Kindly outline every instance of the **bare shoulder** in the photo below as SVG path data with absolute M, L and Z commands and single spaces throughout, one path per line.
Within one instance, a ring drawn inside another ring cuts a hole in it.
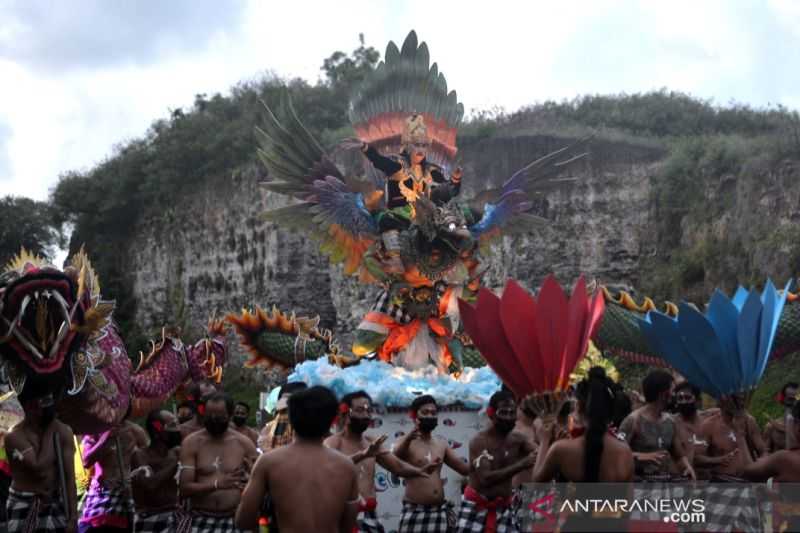
M 325 449 L 325 452 L 333 463 L 337 465 L 337 467 L 342 469 L 348 472 L 352 472 L 353 476 L 357 474 L 357 470 L 355 465 L 351 459 L 347 456 L 335 449 Z
M 237 441 L 242 445 L 246 453 L 251 454 L 257 453 L 256 447 L 252 439 L 248 435 L 234 431 Z
M 6 447 L 17 447 L 20 445 L 29 442 L 18 423 L 12 430 L 5 434 L 4 441 Z
M 74 446 L 74 434 L 72 428 L 66 424 L 57 420 L 54 422 L 58 424 L 57 429 L 61 438 L 65 445 Z
M 338 434 L 334 434 L 324 440 L 324 444 L 326 447 L 338 450 L 341 448 L 341 436 Z
M 183 439 L 181 446 L 182 450 L 194 451 L 200 446 L 207 441 L 206 436 L 200 431 L 191 433 Z
M 485 430 L 484 430 L 477 433 L 470 439 L 469 444 L 471 448 L 474 446 L 481 446 L 485 445 L 487 438 Z

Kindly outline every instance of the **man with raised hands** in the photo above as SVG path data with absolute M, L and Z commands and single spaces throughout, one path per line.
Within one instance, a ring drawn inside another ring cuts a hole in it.
M 512 500 L 512 479 L 517 473 L 530 469 L 535 465 L 536 451 L 532 442 L 524 435 L 514 431 L 517 407 L 513 394 L 505 389 L 493 394 L 490 399 L 487 414 L 491 422 L 491 426 L 475 435 L 469 445 L 469 458 L 471 471 L 469 477 L 469 482 L 464 492 L 455 531 L 459 533 L 469 533 L 477 531 L 498 531 L 515 532 L 520 530 Z
M 383 448 L 383 443 L 386 439 L 385 435 L 377 438 L 363 434 L 371 425 L 374 412 L 371 397 L 364 391 L 357 391 L 346 395 L 340 400 L 340 416 L 344 424 L 343 430 L 325 440 L 325 445 L 341 452 L 350 457 L 358 471 L 358 481 L 361 499 L 358 518 L 358 531 L 366 533 L 384 532 L 384 528 L 377 519 L 377 504 L 374 477 L 376 463 L 395 475 L 405 479 L 427 477 L 432 473 L 440 469 L 441 463 L 433 459 L 420 467 L 406 463 L 390 451 Z
M 443 439 L 435 437 L 432 433 L 438 424 L 438 408 L 435 398 L 429 395 L 425 395 L 415 398 L 411 405 L 410 414 L 416 427 L 398 441 L 394 448 L 394 455 L 412 465 L 423 468 L 431 463 L 439 465 L 428 477 L 409 478 L 406 483 L 399 533 L 445 533 L 449 530 L 448 509 L 444 494 L 444 481 L 441 477 L 441 465 L 445 464 L 463 477 L 469 475 L 469 465 L 461 459 Z

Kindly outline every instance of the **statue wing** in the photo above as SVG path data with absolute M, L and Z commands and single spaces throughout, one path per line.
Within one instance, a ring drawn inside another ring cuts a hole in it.
M 580 161 L 588 155 L 587 144 L 591 137 L 585 137 L 565 147 L 538 158 L 518 170 L 499 187 L 481 191 L 469 201 L 470 207 L 477 221 L 469 227 L 474 236 L 479 239 L 482 250 L 486 250 L 493 239 L 503 234 L 522 233 L 548 223 L 546 219 L 530 213 L 535 199 L 557 183 L 576 179 L 568 177 L 557 177 L 574 163 Z
M 361 271 L 363 276 L 369 276 L 361 267 L 363 255 L 378 235 L 378 229 L 369 207 L 383 194 L 370 183 L 346 178 L 300 121 L 291 103 L 288 91 L 284 90 L 275 110 L 265 104 L 267 118 L 263 127 L 256 130 L 260 147 L 258 153 L 272 180 L 263 184 L 267 190 L 296 198 L 299 203 L 264 213 L 265 219 L 310 235 L 321 241 L 321 249 L 329 255 L 334 263 L 344 262 L 347 275 Z

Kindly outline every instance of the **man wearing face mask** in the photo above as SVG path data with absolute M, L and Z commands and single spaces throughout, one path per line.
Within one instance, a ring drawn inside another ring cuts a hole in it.
M 190 401 L 194 403 L 195 407 L 194 417 L 180 425 L 180 429 L 183 440 L 191 434 L 204 428 L 205 399 L 217 391 L 214 385 L 209 382 L 194 383 L 190 388 L 188 394 Z
M 6 527 L 8 532 L 46 531 L 77 532 L 77 503 L 74 464 L 71 459 L 74 453 L 74 437 L 70 428 L 55 418 L 55 404 L 51 394 L 37 398 L 20 398 L 25 415 L 25 419 L 5 435 L 5 448 L 13 480 L 9 490 Z M 68 495 L 62 495 L 55 444 L 56 437 L 59 441 L 64 461 L 64 476 Z
M 686 381 L 682 381 L 675 388 L 675 406 L 677 413 L 675 420 L 678 431 L 684 443 L 684 448 L 689 462 L 693 465 L 697 479 L 706 480 L 710 479 L 710 469 L 714 466 L 733 460 L 733 454 L 719 457 L 708 457 L 708 442 L 703 435 L 701 428 L 703 420 L 698 411 L 698 406 L 701 396 L 701 390 Z M 675 476 L 681 473 L 674 468 L 672 472 Z
M 289 417 L 288 410 L 288 400 L 293 393 L 298 392 L 307 388 L 306 384 L 302 382 L 291 382 L 282 386 L 279 392 L 279 397 L 276 407 L 276 414 L 275 418 L 266 424 L 260 433 L 257 442 L 258 449 L 264 452 L 284 446 L 292 443 L 294 438 L 294 434 Z
M 156 410 L 149 414 L 146 421 L 146 428 L 150 441 L 150 445 L 135 452 L 132 459 L 132 484 L 137 513 L 136 533 L 152 533 L 175 530 L 175 514 L 178 504 L 177 483 L 175 477 L 178 465 L 178 447 L 182 441 L 176 417 L 169 412 Z
M 229 423 L 234 411 L 233 401 L 225 394 L 216 392 L 205 400 L 204 429 L 192 434 L 183 441 L 180 451 L 179 484 L 181 496 L 190 498 L 191 512 L 191 530 L 199 532 L 235 532 L 234 515 L 253 464 L 258 455 L 255 446 L 250 439 L 238 432 L 229 428 Z
M 709 444 L 708 455 L 713 458 L 717 458 L 729 456 L 730 459 L 722 461 L 712 469 L 712 481 L 722 482 L 726 481 L 735 482 L 743 482 L 742 473 L 748 465 L 758 458 L 766 454 L 766 448 L 755 420 L 745 409 L 745 397 L 743 393 L 730 394 L 719 399 L 719 411 L 705 419 L 701 426 L 701 432 Z
M 798 392 L 798 383 L 794 382 L 788 382 L 782 387 L 775 400 L 784 407 L 784 412 L 782 417 L 768 422 L 764 430 L 764 436 L 768 450 L 771 453 L 781 450 L 794 448 L 797 442 L 794 436 L 794 432 L 792 427 L 794 420 L 792 413 L 792 409 L 796 401 L 796 396 Z
M 525 435 L 515 432 L 517 406 L 513 394 L 504 388 L 491 396 L 487 412 L 491 425 L 474 436 L 469 445 L 469 458 L 471 469 L 468 484 L 464 492 L 455 531 L 465 533 L 488 530 L 514 532 L 520 531 L 512 501 L 512 478 L 518 473 L 533 467 L 536 459 L 534 444 Z
M 441 478 L 441 464 L 445 464 L 462 476 L 469 476 L 469 465 L 465 462 L 448 446 L 447 442 L 431 434 L 438 424 L 438 407 L 434 398 L 429 395 L 423 395 L 413 400 L 410 411 L 410 415 L 415 424 L 415 429 L 407 434 L 395 445 L 394 455 L 414 466 L 423 467 L 432 462 L 440 465 L 427 477 L 407 479 L 403 503 L 403 511 L 399 527 L 399 533 L 445 533 L 449 531 L 447 506 L 444 496 L 444 482 Z
M 399 459 L 396 455 L 381 446 L 386 439 L 386 435 L 376 438 L 363 434 L 371 426 L 373 411 L 371 398 L 364 390 L 344 395 L 340 403 L 340 415 L 343 419 L 344 425 L 343 431 L 327 438 L 324 443 L 328 447 L 339 451 L 350 457 L 355 464 L 358 471 L 358 483 L 361 498 L 358 519 L 358 531 L 368 533 L 384 532 L 383 526 L 378 522 L 376 510 L 377 504 L 374 478 L 376 462 L 391 473 L 403 478 L 427 477 L 430 473 L 440 468 L 440 462 L 436 462 L 433 458 L 422 467 L 413 466 Z
M 681 476 L 695 479 L 696 475 L 687 455 L 684 443 L 679 434 L 674 419 L 665 411 L 671 401 L 675 388 L 674 379 L 670 373 L 660 369 L 651 371 L 642 382 L 642 389 L 646 404 L 635 410 L 622 421 L 618 430 L 618 436 L 626 441 L 633 452 L 636 468 L 636 475 L 640 480 L 657 482 L 668 481 L 675 476 L 671 473 L 676 467 Z
M 250 409 L 249 405 L 243 402 L 237 402 L 234 409 L 234 413 L 232 418 L 233 424 L 232 428 L 250 439 L 254 445 L 257 444 L 258 438 L 259 436 L 257 432 L 246 424 L 249 416 Z

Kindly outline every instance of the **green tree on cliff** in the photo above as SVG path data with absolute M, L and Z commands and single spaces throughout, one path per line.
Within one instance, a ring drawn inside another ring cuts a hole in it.
M 55 247 L 59 242 L 60 234 L 53 222 L 52 211 L 49 204 L 22 197 L 7 196 L 0 199 L 0 266 L 5 265 L 23 247 L 32 252 L 51 260 L 54 258 Z

